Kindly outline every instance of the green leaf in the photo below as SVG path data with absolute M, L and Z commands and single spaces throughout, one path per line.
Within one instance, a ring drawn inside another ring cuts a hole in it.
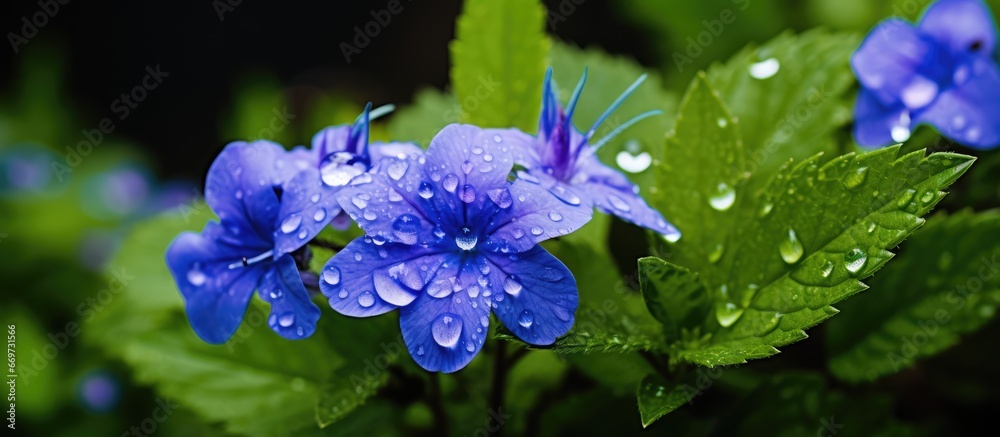
M 647 427 L 658 419 L 682 406 L 690 400 L 688 393 L 684 387 L 671 384 L 658 375 L 650 374 L 641 381 L 636 395 L 643 427 Z
M 852 382 L 868 381 L 908 368 L 917 359 L 933 355 L 957 343 L 962 335 L 976 330 L 992 320 L 1000 300 L 1000 238 L 1000 211 L 993 210 L 977 214 L 965 210 L 952 216 L 938 215 L 906 242 L 905 250 L 912 254 L 890 265 L 870 282 L 877 293 L 853 299 L 842 306 L 844 313 L 830 322 L 827 331 L 828 345 L 831 353 L 830 368 L 837 377 Z
M 835 132 L 850 120 L 853 95 L 848 93 L 855 80 L 849 64 L 850 56 L 860 43 L 856 34 L 815 29 L 799 35 L 786 32 L 759 47 L 750 44 L 723 64 L 713 64 L 708 71 L 708 77 L 733 115 L 739 120 L 744 147 L 742 161 L 732 163 L 739 171 L 769 176 L 790 158 L 799 161 L 821 152 L 832 153 L 839 150 Z M 762 80 L 752 76 L 750 72 L 767 73 L 774 68 L 778 70 Z M 763 183 L 767 179 L 750 180 L 752 190 L 760 189 L 754 182 Z
M 681 338 L 681 329 L 685 327 L 698 326 L 705 318 L 710 307 L 707 291 L 696 273 L 682 267 L 674 265 L 655 257 L 647 257 L 639 260 L 639 279 L 642 292 L 647 307 L 652 315 L 663 324 L 669 342 Z
M 426 148 L 435 134 L 449 123 L 454 123 L 459 121 L 460 108 L 454 95 L 446 93 L 433 89 L 424 89 L 417 92 L 411 105 L 395 111 L 388 124 L 388 128 L 390 139 L 396 141 L 414 141 Z
M 188 210 L 162 215 L 136 226 L 111 265 L 110 277 L 119 277 L 126 287 L 112 301 L 83 322 L 93 322 L 84 329 L 84 336 L 133 368 L 136 381 L 154 386 L 160 394 L 210 422 L 221 422 L 228 432 L 243 434 L 278 435 L 316 430 L 316 405 L 323 386 L 333 372 L 351 363 L 363 363 L 380 355 L 379 341 L 371 340 L 381 330 L 368 323 L 361 330 L 357 321 L 342 317 L 322 317 L 315 336 L 292 342 L 273 333 L 267 325 L 268 310 L 262 300 L 254 299 L 241 326 L 226 345 L 207 345 L 194 334 L 186 318 L 181 297 L 163 260 L 167 245 L 181 231 L 201 228 L 212 214 L 202 203 Z M 359 341 L 345 342 L 343 332 L 354 332 Z M 383 319 L 383 325 L 392 323 Z
M 805 330 L 838 312 L 831 305 L 866 288 L 859 280 L 870 275 L 893 256 L 887 249 L 895 246 L 924 222 L 921 218 L 945 195 L 941 191 L 966 171 L 975 158 L 951 153 L 935 153 L 925 157 L 923 150 L 898 157 L 898 146 L 860 155 L 848 154 L 823 163 L 818 155 L 782 168 L 759 197 L 745 191 L 743 182 L 733 182 L 733 173 L 724 165 L 741 161 L 739 134 L 704 77 L 695 80 L 683 102 L 674 135 L 667 140 L 667 155 L 677 157 L 657 168 L 661 188 L 652 200 L 685 233 L 677 245 L 677 263 L 699 273 L 715 304 L 714 315 L 703 325 L 712 335 L 708 341 L 676 345 L 672 358 L 710 366 L 740 363 L 776 353 L 776 347 L 806 338 Z
M 530 131 L 537 126 L 543 77 L 546 67 L 548 53 L 551 43 L 543 30 L 547 11 L 535 0 L 466 0 L 457 24 L 456 38 L 451 45 L 452 64 L 451 77 L 452 85 L 461 107 L 461 121 L 485 127 L 515 127 Z

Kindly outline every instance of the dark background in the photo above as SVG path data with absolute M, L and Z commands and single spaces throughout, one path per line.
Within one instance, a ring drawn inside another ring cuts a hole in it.
M 407 104 L 416 90 L 427 85 L 443 89 L 448 81 L 448 44 L 454 35 L 454 22 L 460 11 L 461 1 L 400 0 L 403 10 L 348 64 L 338 45 L 354 40 L 355 28 L 372 20 L 371 11 L 385 9 L 389 0 L 339 2 L 245 0 L 230 9 L 227 0 L 163 2 L 128 1 L 68 2 L 15 55 L 6 34 L 23 30 L 22 18 L 42 10 L 37 0 L 4 1 L 0 30 L 4 32 L 3 62 L 0 77 L 3 90 L 9 92 L 25 53 L 48 45 L 62 55 L 69 80 L 65 104 L 84 116 L 83 125 L 96 127 L 101 118 L 114 115 L 110 103 L 142 81 L 146 66 L 159 65 L 170 77 L 117 126 L 111 137 L 127 138 L 148 153 L 161 178 L 185 177 L 200 181 L 213 157 L 226 142 L 219 138 L 220 116 L 230 109 L 236 83 L 249 72 L 264 71 L 275 75 L 285 88 L 334 89 L 361 104 L 365 102 Z M 641 31 L 631 27 L 611 3 L 591 0 L 577 7 L 571 18 L 548 28 L 556 37 L 583 46 L 598 46 L 611 53 L 631 55 L 645 65 L 652 65 L 654 56 Z M 556 8 L 560 1 L 548 0 L 547 7 Z M 221 20 L 215 5 L 225 5 Z M 310 136 L 302 136 L 297 142 L 308 142 Z

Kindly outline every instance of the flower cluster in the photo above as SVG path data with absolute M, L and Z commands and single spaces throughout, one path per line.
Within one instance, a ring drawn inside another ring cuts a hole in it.
M 512 334 L 533 345 L 549 345 L 571 328 L 578 303 L 577 285 L 571 271 L 538 243 L 576 231 L 590 220 L 595 208 L 672 237 L 679 236 L 676 229 L 638 196 L 638 188 L 620 173 L 598 161 L 596 150 L 624 128 L 658 111 L 642 114 L 591 145 L 597 127 L 642 81 L 637 81 L 584 133 L 571 124 L 573 110 L 586 78 L 582 78 L 565 110 L 558 104 L 550 70 L 546 76 L 539 132 L 533 136 L 516 129 L 485 129 L 470 125 L 451 124 L 437 133 L 426 151 L 411 143 L 368 143 L 369 121 L 383 111 L 367 109 L 352 126 L 329 127 L 314 136 L 311 149 L 299 147 L 289 151 L 272 142 L 232 143 L 225 148 L 208 171 L 205 199 L 220 221 L 209 223 L 201 233 L 183 233 L 170 245 L 165 259 L 184 298 L 190 323 L 200 337 L 210 343 L 225 343 L 239 326 L 254 291 L 272 308 L 268 321 L 274 331 L 290 340 L 311 336 L 320 314 L 304 284 L 316 285 L 335 311 L 353 317 L 375 316 L 398 308 L 404 341 L 416 362 L 429 371 L 453 372 L 466 366 L 484 345 L 493 313 Z M 317 278 L 308 273 L 309 243 L 327 226 L 347 223 L 347 216 L 366 232 L 330 258 Z
M 976 148 L 993 148 L 1000 144 L 1000 70 L 995 59 L 996 27 L 987 6 L 980 0 L 940 0 L 929 7 L 915 26 L 898 18 L 883 21 L 869 34 L 850 61 L 861 86 L 855 109 L 855 136 L 859 144 L 866 146 L 882 146 L 908 140 L 913 125 L 929 124 L 954 141 Z

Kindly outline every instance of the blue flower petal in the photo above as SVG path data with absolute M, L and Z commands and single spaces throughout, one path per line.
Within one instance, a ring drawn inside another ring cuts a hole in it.
M 486 233 L 487 237 L 486 247 L 493 251 L 502 253 L 521 252 L 531 249 L 539 242 L 568 234 L 580 228 L 592 218 L 593 209 L 589 203 L 581 201 L 574 205 L 561 200 L 540 185 L 519 179 L 509 186 L 509 194 L 502 194 L 506 198 L 511 199 L 512 206 L 497 213 Z
M 877 99 L 884 104 L 891 104 L 899 101 L 902 91 L 913 82 L 919 68 L 925 64 L 927 56 L 934 52 L 933 44 L 924 39 L 916 28 L 906 21 L 899 19 L 889 19 L 880 23 L 871 31 L 851 58 L 851 64 L 860 83 L 866 88 L 872 91 Z
M 320 289 L 328 299 L 332 308 L 342 314 L 355 317 L 365 317 L 379 315 L 395 309 L 398 305 L 412 302 L 419 290 L 423 290 L 446 260 L 446 256 L 435 250 L 422 247 L 391 243 L 375 244 L 369 236 L 354 240 L 327 262 L 320 276 Z
M 637 225 L 654 231 L 666 236 L 679 237 L 680 233 L 675 227 L 665 220 L 660 212 L 650 207 L 638 194 L 638 187 L 633 184 L 621 173 L 605 165 L 598 160 L 596 155 L 592 155 L 582 160 L 578 165 L 579 169 L 571 183 L 578 187 L 578 192 L 583 193 L 592 200 L 594 206 L 604 213 L 613 215 Z M 571 186 L 567 184 L 562 187 L 568 190 Z M 558 185 L 552 189 L 557 191 L 560 186 Z
M 325 128 L 314 135 L 311 144 L 311 149 L 318 159 L 317 164 L 322 162 L 332 154 L 339 152 L 344 152 L 355 155 L 364 150 L 367 140 L 367 135 L 351 135 L 355 128 L 352 126 L 342 125 L 340 126 L 333 126 Z
M 387 158 L 404 159 L 412 155 L 420 155 L 424 153 L 424 150 L 415 144 L 403 142 L 377 143 L 369 144 L 369 152 L 372 165 L 376 164 Z
M 439 209 L 447 208 L 453 211 L 465 211 L 465 217 L 473 217 L 479 214 L 481 208 L 492 208 L 488 193 L 492 190 L 506 186 L 508 176 L 513 166 L 510 149 L 504 142 L 505 137 L 501 131 L 488 132 L 476 126 L 454 124 L 444 127 L 433 139 L 425 155 L 426 161 L 424 168 L 426 176 L 442 195 L 437 199 Z
M 865 89 L 860 89 L 855 106 L 854 136 L 858 144 L 865 147 L 879 147 L 904 141 L 909 138 L 911 121 L 907 108 L 900 103 L 890 106 L 884 105 L 875 97 L 873 93 Z M 895 136 L 892 130 L 896 131 Z
M 258 282 L 267 270 L 266 263 L 245 268 L 229 269 L 231 262 L 238 262 L 243 255 L 234 251 L 233 247 L 224 242 L 224 229 L 217 223 L 209 222 L 201 234 L 186 232 L 179 235 L 170 245 L 166 254 L 166 262 L 184 299 L 189 321 L 196 334 L 208 343 L 219 344 L 226 342 L 239 327 Z
M 539 246 L 515 255 L 486 254 L 492 266 L 489 275 L 491 284 L 498 290 L 493 292 L 494 312 L 507 328 L 523 341 L 536 345 L 550 345 L 572 327 L 578 303 L 577 285 L 572 273 L 557 259 Z
M 394 242 L 406 244 L 428 243 L 440 238 L 435 233 L 435 224 L 451 216 L 449 207 L 439 212 L 434 204 L 444 196 L 434 194 L 435 190 L 429 182 L 425 181 L 420 158 L 412 156 L 402 160 L 385 158 L 374 172 L 355 178 L 350 184 L 339 191 L 336 196 L 341 206 L 369 236 L 381 242 Z
M 996 29 L 992 15 L 986 5 L 981 0 L 940 0 L 933 3 L 925 12 L 918 25 L 919 30 L 933 37 L 940 42 L 945 43 L 952 53 L 978 53 L 988 57 L 994 51 L 996 39 Z
M 300 248 L 313 238 L 342 211 L 335 195 L 341 187 L 326 186 L 321 180 L 320 172 L 312 167 L 300 172 L 285 184 L 274 234 L 275 247 L 274 254 L 275 259 Z
M 968 146 L 983 149 L 995 147 L 1000 144 L 1000 74 L 995 63 L 982 59 L 974 59 L 972 65 L 966 66 L 969 77 L 965 82 L 940 94 L 934 103 L 919 114 L 915 122 L 928 123 L 934 126 L 946 136 Z
M 515 128 L 508 129 L 485 129 L 484 132 L 489 137 L 496 135 L 501 137 L 505 145 L 509 147 L 509 151 L 514 162 L 517 164 L 527 168 L 537 168 L 542 166 L 542 160 L 539 149 L 541 141 L 534 136 L 523 132 Z
M 412 358 L 423 368 L 429 371 L 454 372 L 464 367 L 479 353 L 489 332 L 490 298 L 480 292 L 473 298 L 467 292 L 459 291 L 440 298 L 435 297 L 428 293 L 423 293 L 411 304 L 400 309 L 400 325 L 403 337 Z M 463 270 L 470 271 L 475 268 L 470 262 Z
M 283 183 L 274 171 L 275 163 L 285 156 L 285 150 L 278 145 L 268 141 L 257 141 L 252 143 L 236 142 L 229 145 L 223 150 L 210 167 L 206 183 L 205 198 L 208 205 L 219 217 L 224 227 L 238 236 L 243 245 L 250 246 L 272 246 L 272 236 L 279 210 L 279 200 L 273 188 Z
M 304 286 L 294 260 L 290 255 L 285 255 L 274 262 L 260 280 L 259 287 L 259 294 L 263 300 L 270 303 L 271 309 L 268 321 L 269 326 L 278 334 L 288 339 L 299 339 L 311 336 L 316 331 L 316 324 L 321 314 L 319 309 L 311 300 L 308 292 Z

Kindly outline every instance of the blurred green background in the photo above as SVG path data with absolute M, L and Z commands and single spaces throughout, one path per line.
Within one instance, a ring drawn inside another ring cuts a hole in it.
M 403 11 L 361 52 L 346 59 L 340 47 L 387 2 L 241 2 L 156 3 L 113 1 L 98 5 L 72 2 L 61 6 L 23 43 L 11 40 L 0 71 L 0 272 L 4 282 L 0 321 L 17 326 L 17 358 L 23 372 L 17 388 L 18 429 L 36 435 L 122 435 L 171 403 L 138 380 L 128 367 L 90 339 L 92 315 L 101 312 L 114 278 L 104 275 L 133 224 L 164 211 L 196 216 L 206 214 L 196 204 L 207 167 L 227 141 L 267 137 L 287 146 L 306 143 L 319 128 L 352 120 L 367 101 L 404 107 L 431 89 L 448 90 L 448 49 L 461 2 L 403 2 Z M 903 426 L 878 429 L 891 433 L 917 430 L 954 434 L 988 425 L 1000 402 L 994 362 L 999 326 L 995 321 L 950 350 L 874 384 L 852 386 L 815 376 L 828 373 L 822 327 L 809 332 L 815 338 L 787 347 L 781 356 L 729 371 L 695 403 L 661 421 L 649 432 L 686 434 L 769 431 L 766 421 L 743 414 L 754 402 L 767 402 L 786 416 L 796 395 L 782 388 L 784 379 L 803 378 L 818 397 L 802 406 L 823 436 L 820 415 L 849 395 L 881 405 Z M 787 29 L 802 31 L 818 26 L 862 34 L 890 14 L 915 18 L 929 1 L 812 0 L 798 1 L 549 0 L 548 32 L 557 40 L 631 59 L 658 73 L 666 89 L 679 96 L 697 71 L 730 57 L 748 44 L 763 43 Z M 532 352 L 512 377 L 513 391 L 522 388 L 545 409 L 517 415 L 509 433 L 640 432 L 632 392 L 585 375 L 552 352 Z M 354 428 L 333 426 L 322 431 L 328 435 L 356 431 L 388 414 L 406 432 L 424 433 L 431 414 L 407 385 L 379 395 L 387 399 Z M 215 435 L 228 431 L 179 404 L 164 421 L 156 421 L 156 435 Z M 972 175 L 949 206 L 996 207 L 1000 193 L 994 179 Z M 614 251 L 619 265 L 628 273 L 646 246 L 634 231 L 614 222 Z M 0 28 L 26 37 L 24 20 L 44 9 L 35 1 L 6 2 Z M 157 65 L 168 74 L 132 106 L 118 101 L 120 94 L 140 85 Z M 629 363 L 593 359 L 585 373 L 627 373 Z M 392 126 L 415 121 L 389 118 L 375 130 L 375 138 L 392 138 Z M 92 151 L 78 159 L 67 152 L 82 142 L 90 142 Z M 997 174 L 996 159 L 979 163 L 978 174 Z M 808 371 L 765 382 L 768 376 L 790 369 Z M 105 118 L 113 124 L 113 131 L 99 132 Z M 844 429 L 843 435 L 868 434 L 858 429 Z M 599 423 L 585 418 L 603 411 Z

